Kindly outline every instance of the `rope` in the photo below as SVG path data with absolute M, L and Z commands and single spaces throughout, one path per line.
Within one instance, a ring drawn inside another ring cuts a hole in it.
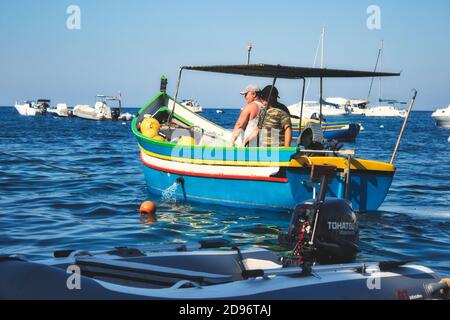
M 69 173 L 77 174 L 83 176 L 87 177 L 91 177 L 93 175 L 89 174 L 83 173 L 81 171 L 73 170 L 65 168 L 52 164 L 47 163 L 41 160 L 34 159 L 28 158 L 14 154 L 6 152 L 0 151 L 0 154 L 24 160 L 25 161 L 39 165 L 52 168 Z

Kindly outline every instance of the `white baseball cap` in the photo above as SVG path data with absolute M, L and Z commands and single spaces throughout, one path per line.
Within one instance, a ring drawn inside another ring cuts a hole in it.
M 244 95 L 248 93 L 249 92 L 260 92 L 261 90 L 258 85 L 252 84 L 251 84 L 247 86 L 244 91 L 240 92 L 241 95 Z

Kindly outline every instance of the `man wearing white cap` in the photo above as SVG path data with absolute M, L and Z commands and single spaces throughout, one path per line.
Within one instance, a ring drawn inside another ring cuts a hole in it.
M 260 99 L 260 88 L 256 85 L 250 84 L 241 93 L 244 97 L 246 101 L 247 105 L 243 109 L 238 120 L 235 125 L 233 131 L 231 143 L 234 147 L 235 143 L 242 147 L 242 142 L 254 131 L 258 124 L 259 116 L 261 110 L 263 105 Z M 244 133 L 242 138 L 237 141 L 240 136 L 243 131 Z

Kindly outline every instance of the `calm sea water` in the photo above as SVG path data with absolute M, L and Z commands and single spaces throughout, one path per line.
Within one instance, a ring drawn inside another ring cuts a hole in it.
M 0 108 L 0 151 L 43 161 L 86 173 L 92 176 L 86 177 L 34 164 L 28 161 L 0 154 L 0 253 L 22 253 L 33 259 L 49 257 L 55 249 L 102 249 L 126 245 L 150 246 L 168 243 L 194 241 L 210 236 L 222 235 L 236 241 L 277 250 L 277 235 L 288 228 L 289 214 L 229 208 L 220 206 L 167 202 L 148 194 L 138 154 L 137 144 L 131 132 L 129 123 L 89 121 L 75 118 L 33 117 L 20 117 L 13 108 Z M 412 116 L 397 158 L 398 169 L 392 188 L 380 211 L 360 215 L 362 251 L 357 258 L 361 261 L 384 259 L 416 260 L 444 275 L 450 275 L 450 144 L 448 140 L 450 130 L 436 128 L 429 112 L 414 112 Z M 361 133 L 356 144 L 347 146 L 356 149 L 359 156 L 388 162 L 401 126 L 401 119 L 385 119 L 353 118 L 362 121 L 365 131 Z M 146 199 L 158 202 L 158 222 L 153 224 L 143 220 L 138 212 L 139 205 Z M 207 110 L 204 116 L 229 128 L 238 116 L 239 110 L 224 110 L 224 114 L 217 114 L 215 110 Z

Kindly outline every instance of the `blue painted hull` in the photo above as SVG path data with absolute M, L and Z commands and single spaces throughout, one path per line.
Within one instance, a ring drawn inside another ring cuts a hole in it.
M 174 199 L 207 203 L 211 203 L 228 206 L 277 211 L 284 211 L 292 208 L 297 204 L 313 198 L 313 187 L 310 182 L 309 170 L 301 169 L 288 169 L 286 173 L 287 182 L 260 181 L 216 178 L 193 176 L 182 176 L 153 169 L 144 165 L 145 178 L 150 193 L 161 196 L 165 190 L 176 183 L 177 179 L 183 177 L 184 183 L 178 185 L 173 195 Z M 393 174 L 354 173 L 351 177 L 351 200 L 354 210 L 360 212 L 375 211 L 380 207 L 386 196 L 393 180 Z M 344 198 L 345 184 L 340 175 L 336 175 L 329 187 L 328 197 Z

